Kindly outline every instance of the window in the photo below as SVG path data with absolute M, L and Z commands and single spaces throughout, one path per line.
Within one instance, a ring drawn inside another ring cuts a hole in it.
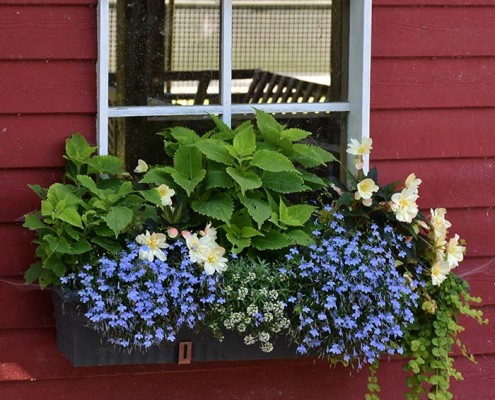
M 112 153 L 125 157 L 128 168 L 134 166 L 138 157 L 154 162 L 162 146 L 156 132 L 173 125 L 185 125 L 197 130 L 207 130 L 209 122 L 208 114 L 217 114 L 228 124 L 233 126 L 254 114 L 254 107 L 274 114 L 284 123 L 312 131 L 318 143 L 337 153 L 345 139 L 366 137 L 369 133 L 369 85 L 371 22 L 371 0 L 99 0 L 98 141 L 100 154 Z

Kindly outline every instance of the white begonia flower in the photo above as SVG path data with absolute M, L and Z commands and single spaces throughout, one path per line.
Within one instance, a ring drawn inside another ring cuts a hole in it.
M 436 209 L 431 209 L 430 212 L 431 212 L 430 223 L 433 228 L 433 233 L 434 237 L 445 237 L 449 228 L 451 227 L 451 223 L 445 219 L 446 212 L 446 208 L 438 208 Z
M 447 276 L 451 269 L 448 264 L 444 261 L 443 260 L 439 260 L 434 264 L 433 265 L 431 269 L 432 281 L 433 285 L 438 286 L 445 280 Z
M 167 257 L 162 250 L 170 246 L 166 242 L 166 235 L 162 233 L 151 233 L 147 230 L 145 234 L 141 234 L 136 237 L 136 242 L 142 246 L 139 251 L 139 258 L 142 260 L 147 260 L 151 263 L 155 257 L 162 261 L 165 261 Z
M 219 246 L 208 236 L 204 236 L 199 239 L 196 233 L 190 234 L 186 237 L 186 244 L 189 250 L 189 256 L 192 262 L 199 263 L 203 263 L 206 259 L 209 252 L 212 247 Z
M 459 235 L 456 234 L 454 237 L 450 239 L 447 245 L 446 252 L 446 261 L 449 267 L 453 268 L 457 267 L 459 263 L 463 261 L 465 250 L 464 246 L 459 245 Z
M 220 273 L 226 271 L 227 267 L 227 258 L 223 257 L 225 252 L 224 248 L 218 245 L 216 245 L 208 248 L 204 262 L 204 270 L 206 275 L 211 275 L 215 273 L 215 272 Z
M 157 189 L 161 198 L 162 205 L 165 206 L 172 206 L 172 196 L 176 195 L 175 194 L 175 191 L 168 186 L 164 184 L 162 184 L 157 187 Z
M 447 244 L 445 236 L 434 236 L 433 238 L 433 242 L 436 254 L 436 259 L 439 260 L 444 260 L 445 258 L 446 246 Z
M 135 173 L 146 173 L 148 170 L 149 169 L 147 164 L 144 160 L 140 159 L 139 159 L 136 167 L 134 170 Z
M 362 143 L 355 139 L 350 139 L 350 143 L 348 144 L 347 153 L 350 154 L 357 156 L 363 156 L 369 154 L 372 148 L 372 139 L 370 138 L 363 138 L 363 139 Z
M 357 200 L 361 199 L 366 200 L 371 199 L 373 193 L 378 191 L 380 189 L 379 188 L 371 178 L 366 178 L 357 184 L 357 194 L 359 195 L 355 195 L 355 198 L 358 197 Z
M 402 222 L 411 223 L 413 219 L 417 216 L 418 212 L 418 207 L 416 201 L 419 197 L 416 190 L 409 188 L 405 188 L 399 193 L 395 193 L 392 197 L 391 208 L 394 212 L 397 220 Z
M 216 228 L 212 227 L 212 223 L 208 223 L 205 228 L 204 230 L 200 231 L 200 235 L 202 236 L 206 236 L 210 237 L 213 241 L 215 241 L 217 237 L 217 232 Z
M 422 180 L 417 178 L 416 177 L 414 173 L 412 173 L 406 178 L 405 185 L 407 188 L 411 188 L 417 191 L 419 186 L 422 182 Z

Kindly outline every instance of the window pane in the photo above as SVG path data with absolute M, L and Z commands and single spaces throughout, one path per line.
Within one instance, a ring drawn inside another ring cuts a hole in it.
M 330 100 L 331 38 L 332 0 L 268 0 L 233 0 L 233 94 L 233 102 L 238 103 L 322 102 Z M 251 79 L 236 80 L 236 70 L 251 73 Z
M 212 104 L 218 103 L 219 36 L 220 27 L 219 0 L 194 1 L 178 0 L 112 0 L 110 6 L 110 37 L 109 106 L 134 106 Z

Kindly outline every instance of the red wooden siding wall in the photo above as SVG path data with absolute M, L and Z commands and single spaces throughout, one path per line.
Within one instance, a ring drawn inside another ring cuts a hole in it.
M 88 399 L 202 399 L 361 399 L 365 390 L 365 373 L 350 378 L 345 369 L 330 370 L 327 365 L 306 360 L 235 363 L 206 363 L 180 367 L 173 365 L 84 368 L 72 368 L 56 349 L 50 303 L 47 294 L 21 286 L 23 272 L 34 258 L 29 233 L 20 227 L 19 217 L 37 206 L 37 198 L 26 188 L 28 183 L 50 184 L 61 174 L 63 143 L 68 134 L 78 130 L 94 141 L 96 102 L 96 0 L 0 0 L 0 292 L 0 399 Z M 495 139 L 489 134 L 495 119 L 495 0 L 374 0 L 372 95 L 372 134 L 374 141 L 373 163 L 381 169 L 381 180 L 404 179 L 411 170 L 424 180 L 422 192 L 422 207 L 445 206 L 457 232 L 469 241 L 469 257 L 462 269 L 467 271 L 490 262 L 495 255 L 492 239 L 495 233 L 495 170 L 493 166 Z M 490 383 L 495 369 L 493 339 L 495 329 L 491 326 L 481 329 L 473 327 L 467 340 L 473 351 L 479 355 L 479 366 L 460 360 L 467 381 L 455 386 L 458 399 L 494 399 L 495 390 Z M 475 291 L 484 297 L 486 314 L 495 320 L 493 267 L 489 266 L 470 278 Z M 383 400 L 403 399 L 403 377 L 399 362 L 382 366 Z
M 485 314 L 493 321 L 495 317 L 494 298 L 495 266 L 495 134 L 495 40 L 495 0 L 374 0 L 373 24 L 372 100 L 371 133 L 374 140 L 373 163 L 381 172 L 381 182 L 404 180 L 411 171 L 424 180 L 420 190 L 420 204 L 422 208 L 447 207 L 447 218 L 453 222 L 452 233 L 458 233 L 467 240 L 468 250 L 467 259 L 460 268 L 472 285 L 473 292 L 483 297 Z M 458 399 L 495 399 L 495 389 L 488 382 L 493 379 L 495 369 L 494 322 L 480 329 L 472 324 L 465 338 L 471 350 L 478 355 L 479 365 L 466 366 L 464 382 L 454 385 Z M 479 267 L 478 273 L 470 273 Z

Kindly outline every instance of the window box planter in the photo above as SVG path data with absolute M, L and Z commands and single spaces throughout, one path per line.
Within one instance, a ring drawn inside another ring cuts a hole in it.
M 274 350 L 269 353 L 262 352 L 257 344 L 249 346 L 244 344 L 242 337 L 233 333 L 227 334 L 222 342 L 218 341 L 211 333 L 196 333 L 190 330 L 180 330 L 174 343 L 164 342 L 159 345 L 155 345 L 146 351 L 137 349 L 129 350 L 107 343 L 101 338 L 97 332 L 87 327 L 82 305 L 76 302 L 73 293 L 58 287 L 53 287 L 51 293 L 54 309 L 57 337 L 57 344 L 60 350 L 75 367 L 91 366 L 166 363 L 176 363 L 185 364 L 190 362 L 211 361 L 231 361 L 291 358 L 296 357 L 296 350 L 294 346 L 290 346 L 283 337 L 277 338 L 274 343 Z M 190 342 L 188 346 L 180 346 L 180 344 Z M 179 357 L 180 347 L 182 351 Z

